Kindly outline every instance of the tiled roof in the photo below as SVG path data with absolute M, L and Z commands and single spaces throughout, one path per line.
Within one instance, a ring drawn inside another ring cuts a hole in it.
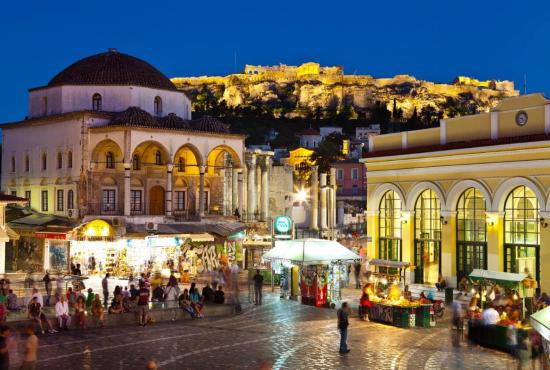
M 80 60 L 69 66 L 52 78 L 48 84 L 49 87 L 53 86 L 70 85 L 119 85 L 128 86 L 132 85 L 167 90 L 177 91 L 175 85 L 163 74 L 157 69 L 148 63 L 132 56 L 118 52 L 114 49 L 109 49 L 107 53 L 102 53 L 90 56 Z
M 138 107 L 129 107 L 129 108 L 115 115 L 114 117 L 108 125 L 125 126 L 150 127 L 160 127 L 159 123 L 152 115 Z
M 205 116 L 198 119 L 192 121 L 192 128 L 196 130 L 208 132 L 223 133 L 229 133 L 229 125 L 224 123 L 218 119 L 210 116 Z
M 365 154 L 363 158 L 370 158 L 401 155 L 425 153 L 430 152 L 450 150 L 502 145 L 520 143 L 524 143 L 542 141 L 550 141 L 550 134 L 535 134 L 531 135 L 510 137 L 506 137 L 495 139 L 487 139 L 457 142 L 440 145 L 435 145 L 416 147 L 404 149 L 394 149 L 370 152 Z
M 159 118 L 158 120 L 161 126 L 165 128 L 182 129 L 190 129 L 192 128 L 190 123 L 182 118 L 173 113 L 171 113 L 167 115 L 167 116 Z

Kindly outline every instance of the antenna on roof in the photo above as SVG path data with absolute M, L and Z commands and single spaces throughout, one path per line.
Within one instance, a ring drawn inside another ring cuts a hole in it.
M 524 73 L 524 94 L 527 94 L 527 80 L 526 73 Z

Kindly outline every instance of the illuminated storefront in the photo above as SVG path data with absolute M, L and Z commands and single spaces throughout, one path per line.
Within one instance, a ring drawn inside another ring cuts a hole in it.
M 494 271 L 527 273 L 537 280 L 542 291 L 550 288 L 550 272 L 540 268 L 550 262 L 550 248 L 544 248 L 550 241 L 550 178 L 550 165 L 547 159 L 550 154 L 550 101 L 541 94 L 530 94 L 503 100 L 489 112 L 470 116 L 442 119 L 439 127 L 370 137 L 369 152 L 362 161 L 367 166 L 367 203 L 368 257 L 391 259 L 397 258 L 394 245 L 400 245 L 401 260 L 412 263 L 415 267 L 410 277 L 416 283 L 435 283 L 440 272 L 450 286 L 456 286 L 458 280 L 475 269 L 485 269 Z

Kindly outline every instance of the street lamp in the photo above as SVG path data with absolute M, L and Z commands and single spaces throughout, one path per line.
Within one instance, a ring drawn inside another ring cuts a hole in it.
M 295 197 L 297 201 L 301 203 L 306 201 L 307 199 L 307 192 L 302 188 L 296 193 Z

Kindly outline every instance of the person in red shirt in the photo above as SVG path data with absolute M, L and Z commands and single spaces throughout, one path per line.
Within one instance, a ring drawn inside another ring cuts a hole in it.
M 149 299 L 150 293 L 144 282 L 140 282 L 140 286 L 138 300 L 139 323 L 140 326 L 146 326 L 148 319 L 148 315 Z
M 366 292 L 363 292 L 360 301 L 360 307 L 361 311 L 360 313 L 361 319 L 365 321 L 369 321 L 370 310 L 371 306 L 371 302 L 369 296 Z

